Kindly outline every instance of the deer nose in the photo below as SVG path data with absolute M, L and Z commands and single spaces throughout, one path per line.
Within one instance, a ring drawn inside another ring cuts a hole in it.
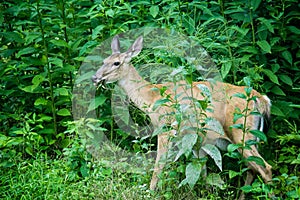
M 92 78 L 91 78 L 94 83 L 97 83 L 97 76 L 95 75 L 93 75 Z

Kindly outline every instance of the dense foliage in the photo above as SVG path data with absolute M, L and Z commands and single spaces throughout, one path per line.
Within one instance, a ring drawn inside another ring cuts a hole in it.
M 144 184 L 148 184 L 151 174 L 150 170 L 141 174 L 119 173 L 93 159 L 86 149 L 86 144 L 79 137 L 72 116 L 72 91 L 79 68 L 90 51 L 106 39 L 120 33 L 145 26 L 167 28 L 197 39 L 208 52 L 219 68 L 224 81 L 239 85 L 243 84 L 243 79 L 251 80 L 251 86 L 260 92 L 268 95 L 272 101 L 272 117 L 270 129 L 267 134 L 268 142 L 262 145 L 262 152 L 267 161 L 273 166 L 274 184 L 267 187 L 258 177 L 252 185 L 242 189 L 258 199 L 266 198 L 266 191 L 272 190 L 275 195 L 283 199 L 300 199 L 300 151 L 298 147 L 300 143 L 300 92 L 300 30 L 299 26 L 300 12 L 300 5 L 297 0 L 273 1 L 269 0 L 207 1 L 195 1 L 147 0 L 143 1 L 61 0 L 15 1 L 5 0 L 0 3 L 0 95 L 1 99 L 0 122 L 0 158 L 1 176 L 0 197 L 9 199 L 32 198 L 41 199 L 56 198 L 67 199 L 72 194 L 76 200 L 87 194 L 92 198 L 105 198 L 105 193 L 109 191 L 107 198 L 122 199 L 140 195 L 142 199 L 153 197 L 171 199 L 196 199 L 200 197 L 217 198 L 233 198 L 237 192 L 236 174 L 228 173 L 236 161 L 228 159 L 221 176 L 229 183 L 220 187 L 216 186 L 209 190 L 199 183 L 192 191 L 188 186 L 184 188 L 174 189 L 183 173 L 184 162 L 170 165 L 163 176 L 165 181 L 161 191 L 156 194 L 149 192 Z M 104 111 L 99 118 L 99 123 L 109 138 L 122 146 L 135 152 L 144 152 L 151 147 L 150 140 L 138 139 L 133 141 L 114 124 L 110 106 L 110 91 L 101 91 L 103 96 L 95 107 Z M 98 188 L 91 194 L 89 187 Z

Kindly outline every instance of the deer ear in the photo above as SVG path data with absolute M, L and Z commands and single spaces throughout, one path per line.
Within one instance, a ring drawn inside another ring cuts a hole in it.
M 118 35 L 114 37 L 111 44 L 112 53 L 115 54 L 116 53 L 120 53 L 120 47 L 119 36 Z
M 138 37 L 134 43 L 132 45 L 127 51 L 126 53 L 131 57 L 137 56 L 141 51 L 143 47 L 143 37 L 141 36 L 139 37 Z

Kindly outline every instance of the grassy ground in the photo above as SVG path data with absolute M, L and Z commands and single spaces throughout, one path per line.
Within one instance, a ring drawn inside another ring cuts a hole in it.
M 18 160 L 12 167 L 1 170 L 1 180 L 0 195 L 1 199 L 150 199 L 151 195 L 145 184 L 138 184 L 149 178 L 144 174 L 138 174 L 134 176 L 116 171 L 115 173 L 112 169 L 104 167 L 100 162 L 93 163 L 87 177 L 80 177 L 80 173 L 75 173 L 74 171 L 70 171 L 68 161 L 61 159 L 60 160 L 56 159 L 38 158 L 39 159 L 23 160 Z

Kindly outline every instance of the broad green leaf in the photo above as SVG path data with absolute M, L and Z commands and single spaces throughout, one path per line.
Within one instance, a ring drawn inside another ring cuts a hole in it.
M 31 93 L 36 93 L 35 89 L 39 86 L 37 85 L 31 85 L 23 87 L 19 86 L 20 89 L 26 92 Z
M 10 41 L 14 41 L 18 43 L 24 43 L 24 38 L 23 40 L 22 34 L 21 34 L 17 32 L 0 32 L 0 35 L 3 35 L 6 39 Z
M 201 172 L 202 165 L 198 162 L 192 162 L 187 165 L 185 175 L 186 173 L 186 178 L 180 183 L 179 187 L 183 186 L 181 185 L 189 184 L 190 187 L 193 188 L 195 184 L 196 184 L 199 179 Z
M 243 82 L 246 83 L 244 84 L 250 88 L 251 84 L 251 78 L 247 76 L 243 78 Z
M 288 85 L 293 86 L 293 81 L 292 80 L 288 75 L 282 74 L 283 75 L 278 75 L 279 79 L 283 82 Z
M 192 151 L 193 147 L 196 143 L 197 142 L 198 134 L 185 134 L 181 140 L 181 144 L 180 146 L 182 147 L 179 147 L 180 149 L 176 156 L 174 161 L 177 161 L 180 157 L 181 156 L 184 154 L 188 154 Z
M 41 75 L 35 75 L 33 79 L 32 80 L 33 85 L 39 86 L 38 85 L 45 80 L 45 77 Z
M 56 66 L 63 67 L 63 59 L 59 58 L 55 57 L 57 58 L 53 58 L 49 59 L 50 63 Z
M 261 2 L 261 0 L 253 0 L 251 1 L 250 1 L 252 8 L 253 11 L 257 11 L 256 10 L 259 6 Z
M 262 131 L 258 130 L 250 130 L 251 135 L 252 134 L 261 140 L 265 142 L 267 141 L 267 137 L 266 136 Z
M 206 183 L 212 186 L 217 186 L 218 188 L 223 189 L 224 187 L 224 183 L 225 183 L 221 178 L 219 174 L 214 173 L 210 173 L 207 177 L 206 179 Z
M 152 15 L 153 19 L 154 18 L 158 15 L 159 9 L 160 8 L 156 5 L 152 5 L 149 10 L 151 15 Z
M 226 77 L 230 71 L 230 70 L 232 66 L 232 62 L 228 61 L 228 62 L 223 63 L 221 67 L 221 74 L 223 79 L 226 78 Z
M 220 122 L 216 119 L 211 117 L 207 117 L 205 121 L 205 122 L 208 127 L 208 129 L 213 131 L 221 135 L 224 135 L 225 134 L 224 131 L 223 127 Z
M 234 25 L 230 27 L 231 29 L 235 30 L 240 33 L 244 36 L 248 33 L 250 29 L 246 28 L 241 28 L 237 26 Z
M 97 38 L 99 33 L 105 28 L 105 25 L 101 24 L 102 25 L 98 25 L 95 29 L 94 27 L 92 34 L 92 38 L 93 40 Z
M 247 96 L 243 93 L 236 93 L 231 96 L 239 98 L 243 99 L 247 99 Z
M 261 157 L 253 156 L 249 156 L 246 160 L 249 162 L 255 162 L 255 163 L 264 167 L 265 167 L 265 165 L 264 161 Z
M 233 152 L 238 149 L 242 147 L 244 145 L 240 144 L 229 144 L 227 147 L 227 151 L 231 153 L 232 152 Z
M 276 84 L 280 85 L 278 81 L 278 78 L 277 77 L 271 70 L 267 69 L 263 69 L 263 73 L 267 76 L 268 76 L 271 81 Z
M 258 20 L 262 22 L 262 24 L 264 24 L 271 33 L 274 33 L 274 29 L 271 23 L 274 21 L 264 18 L 260 17 L 262 18 L 258 18 Z
M 277 95 L 283 96 L 287 96 L 286 95 L 281 88 L 275 85 L 271 90 L 271 92 Z
M 54 90 L 55 96 L 68 96 L 69 94 L 68 90 L 65 88 L 55 88 Z
M 50 40 L 51 43 L 59 47 L 65 47 L 69 48 L 69 46 L 67 42 L 63 40 L 59 39 L 58 40 L 54 39 Z
M 50 116 L 45 115 L 41 115 L 39 119 L 37 120 L 39 121 L 44 122 L 47 121 L 45 122 L 50 122 L 53 118 Z
M 197 84 L 197 86 L 201 91 L 201 93 L 205 96 L 203 97 L 207 97 L 210 101 L 212 100 L 211 97 L 211 93 L 209 89 L 206 85 L 202 84 Z
M 282 55 L 285 60 L 288 61 L 288 62 L 291 66 L 293 62 L 293 59 L 291 53 L 289 51 L 285 51 L 281 53 L 283 54 Z
M 240 113 L 234 113 L 233 122 L 234 123 L 236 123 L 238 119 L 242 118 L 243 116 L 244 118 L 244 114 Z
M 18 58 L 22 56 L 22 55 L 31 54 L 35 52 L 37 50 L 33 47 L 28 47 L 23 49 L 22 49 L 17 53 L 16 57 Z
M 252 191 L 252 186 L 250 185 L 245 185 L 240 188 L 243 192 L 248 193 Z
M 276 106 L 276 105 L 272 105 L 271 108 L 271 114 L 274 115 L 282 117 L 285 117 L 285 114 L 280 110 L 281 109 Z
M 57 115 L 64 116 L 71 116 L 71 114 L 69 110 L 65 108 L 61 109 L 57 112 Z
M 87 53 L 88 53 L 89 49 L 94 48 L 97 44 L 98 46 L 98 42 L 96 41 L 89 41 L 85 43 L 81 48 L 79 53 L 79 57 Z
M 222 172 L 222 157 L 220 152 L 218 148 L 215 146 L 211 144 L 207 144 L 201 147 L 201 149 L 213 159 L 215 163 Z
M 171 100 L 167 98 L 164 98 L 157 100 L 154 104 L 152 109 L 153 111 L 157 109 L 157 108 L 161 106 L 165 106 L 167 104 L 165 103 L 171 102 Z
M 234 124 L 230 126 L 230 128 L 239 129 L 241 129 L 242 130 L 244 126 L 242 125 L 244 124 Z
M 257 44 L 264 52 L 271 53 L 271 47 L 267 41 L 265 40 L 260 40 L 262 41 L 257 41 Z
M 39 98 L 35 100 L 34 105 L 36 106 L 43 105 L 47 105 L 49 101 L 47 99 L 43 98 Z
M 233 170 L 229 170 L 229 178 L 231 179 L 235 177 L 240 175 L 242 173 L 234 171 Z
M 300 35 L 300 29 L 294 26 L 287 26 L 288 30 L 289 30 L 293 33 L 299 35 Z
M 89 71 L 89 72 L 82 74 L 78 77 L 76 78 L 75 83 L 78 84 L 83 83 L 81 82 L 87 81 L 91 82 L 91 78 L 95 73 L 95 71 Z
M 113 17 L 115 13 L 114 13 L 113 9 L 109 8 L 111 9 L 107 9 L 105 13 L 107 16 L 112 17 Z
M 94 99 L 92 99 L 89 105 L 87 113 L 88 112 L 89 112 L 96 109 L 97 108 L 101 105 L 103 105 L 107 98 L 108 97 L 106 97 L 102 95 L 103 96 L 98 96 Z

